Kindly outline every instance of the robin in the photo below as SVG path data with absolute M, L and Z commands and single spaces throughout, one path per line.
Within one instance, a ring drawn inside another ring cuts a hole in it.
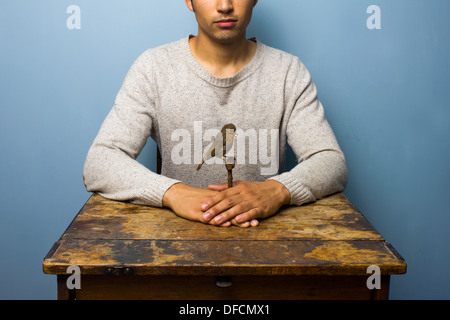
M 213 140 L 212 144 L 207 152 L 203 157 L 202 161 L 197 168 L 199 171 L 205 161 L 216 156 L 221 156 L 226 163 L 226 154 L 231 148 L 233 144 L 233 140 L 236 133 L 236 128 L 234 124 L 226 124 L 216 136 Z

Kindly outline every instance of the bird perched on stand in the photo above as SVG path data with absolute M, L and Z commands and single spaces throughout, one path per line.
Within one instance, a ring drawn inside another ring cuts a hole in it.
M 227 164 L 226 158 L 226 154 L 231 148 L 233 144 L 233 140 L 236 133 L 236 126 L 233 124 L 226 124 L 216 136 L 213 140 L 211 146 L 203 157 L 202 161 L 197 168 L 199 171 L 205 161 L 216 156 L 221 157 Z

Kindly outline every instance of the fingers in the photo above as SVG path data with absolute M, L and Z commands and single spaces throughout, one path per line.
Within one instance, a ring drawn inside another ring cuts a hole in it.
M 207 221 L 212 221 L 216 224 L 220 224 L 231 219 L 236 217 L 239 214 L 247 210 L 248 205 L 244 202 L 239 202 L 239 196 L 234 196 L 228 197 L 220 201 L 205 212 L 202 218 Z
M 228 188 L 228 184 L 210 185 L 208 187 L 210 190 L 221 191 L 212 196 L 202 204 L 201 209 L 205 211 L 209 210 L 211 207 L 215 206 L 219 203 L 226 199 L 240 194 L 241 190 L 239 186 L 240 181 L 236 181 L 236 183 L 232 188 Z M 228 207 L 224 209 L 228 209 L 230 207 Z M 217 209 L 215 212 L 217 213 Z
M 222 191 L 228 189 L 228 184 L 226 183 L 222 184 L 216 185 L 208 185 L 208 189 L 216 191 Z
M 255 219 L 251 220 L 252 221 L 247 221 L 243 223 L 237 223 L 234 218 L 230 221 L 226 221 L 226 222 L 215 226 L 224 227 L 229 227 L 232 225 L 234 225 L 243 228 L 253 227 L 257 227 L 259 225 L 259 221 Z M 210 223 L 210 224 L 215 225 L 214 223 Z
M 221 202 L 204 213 L 202 217 L 205 223 L 214 224 L 212 225 L 227 227 L 231 225 L 234 225 L 245 228 L 250 226 L 255 227 L 259 225 L 258 219 L 258 209 L 252 207 L 250 203 L 246 202 L 242 202 L 235 204 L 233 198 L 227 198 Z
M 234 219 L 232 219 L 231 222 L 232 225 L 236 225 L 236 226 L 245 228 L 250 227 L 257 227 L 259 225 L 259 221 L 257 219 L 253 219 L 248 221 L 246 221 L 243 223 L 239 223 Z
M 219 225 L 221 227 L 228 227 L 232 225 L 233 224 L 229 221 L 227 221 Z
M 235 225 L 241 227 L 259 226 L 259 223 L 257 219 L 263 217 L 263 208 L 258 201 L 255 201 L 255 192 L 248 187 L 244 182 L 238 180 L 232 188 L 228 188 L 228 184 L 211 185 L 207 188 L 219 192 L 204 202 L 201 207 L 204 212 L 202 219 L 208 223 L 219 226 L 224 226 Z M 230 224 L 227 223 L 229 220 Z
M 254 227 L 258 226 L 259 225 L 259 221 L 256 219 L 254 219 L 250 221 L 251 226 Z
M 232 207 L 236 203 L 237 199 L 232 200 L 232 197 L 236 197 L 239 193 L 234 190 L 230 189 L 224 192 L 220 192 L 213 196 L 202 204 L 201 209 L 205 211 L 204 220 L 208 220 L 212 218 L 217 214 Z
M 208 189 L 216 191 L 223 191 L 227 189 L 229 189 L 228 184 L 229 183 L 221 183 L 223 184 L 212 185 L 208 185 Z M 238 180 L 233 182 L 233 187 L 242 184 L 242 181 L 240 180 Z
M 226 220 L 228 218 L 222 218 L 225 220 L 219 219 L 221 220 L 217 221 L 214 219 L 205 220 L 202 216 L 202 222 L 205 223 L 217 226 L 224 227 L 229 227 L 233 225 L 244 228 L 251 227 L 256 227 L 259 225 L 259 221 L 256 219 L 250 219 L 246 220 L 245 216 L 250 216 L 250 214 L 240 214 L 242 215 L 238 215 L 239 219 L 236 219 L 237 217 Z M 223 215 L 220 216 L 223 217 Z
M 258 226 L 259 222 L 256 220 L 259 216 L 259 208 L 253 208 L 247 203 L 240 203 L 220 213 L 216 215 L 218 216 L 204 220 L 209 221 L 210 224 L 219 225 L 223 224 L 224 222 L 231 221 L 232 224 L 242 227 Z M 205 215 L 208 216 L 209 212 L 214 211 L 215 207 L 208 211 Z

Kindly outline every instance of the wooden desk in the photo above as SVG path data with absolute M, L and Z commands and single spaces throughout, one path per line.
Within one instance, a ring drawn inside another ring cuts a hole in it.
M 288 207 L 269 219 L 261 221 L 257 228 L 221 228 L 181 219 L 168 209 L 155 208 L 108 200 L 94 193 L 61 237 L 50 250 L 43 262 L 44 273 L 57 275 L 58 299 L 65 299 L 272 299 L 388 299 L 390 275 L 406 273 L 406 262 L 382 237 L 344 195 L 339 193 L 311 204 L 299 207 Z M 69 290 L 66 285 L 67 268 L 72 265 L 80 266 L 81 289 Z M 368 290 L 366 282 L 371 275 L 366 272 L 369 265 L 378 265 L 381 271 L 381 289 Z

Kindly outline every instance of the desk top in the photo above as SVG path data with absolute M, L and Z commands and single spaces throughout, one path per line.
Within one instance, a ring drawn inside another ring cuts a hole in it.
M 76 265 L 80 267 L 82 274 L 104 274 L 116 270 L 130 270 L 137 275 L 302 275 L 306 274 L 325 275 L 366 275 L 367 266 L 376 265 L 380 267 L 382 275 L 406 273 L 406 263 L 396 251 L 373 227 L 341 192 L 307 205 L 286 207 L 276 215 L 261 221 L 259 227 L 245 228 L 233 227 L 223 228 L 182 219 L 166 208 L 156 208 L 109 200 L 97 194 L 92 195 L 60 238 L 51 249 L 43 261 L 43 272 L 50 274 L 66 274 L 67 266 Z

